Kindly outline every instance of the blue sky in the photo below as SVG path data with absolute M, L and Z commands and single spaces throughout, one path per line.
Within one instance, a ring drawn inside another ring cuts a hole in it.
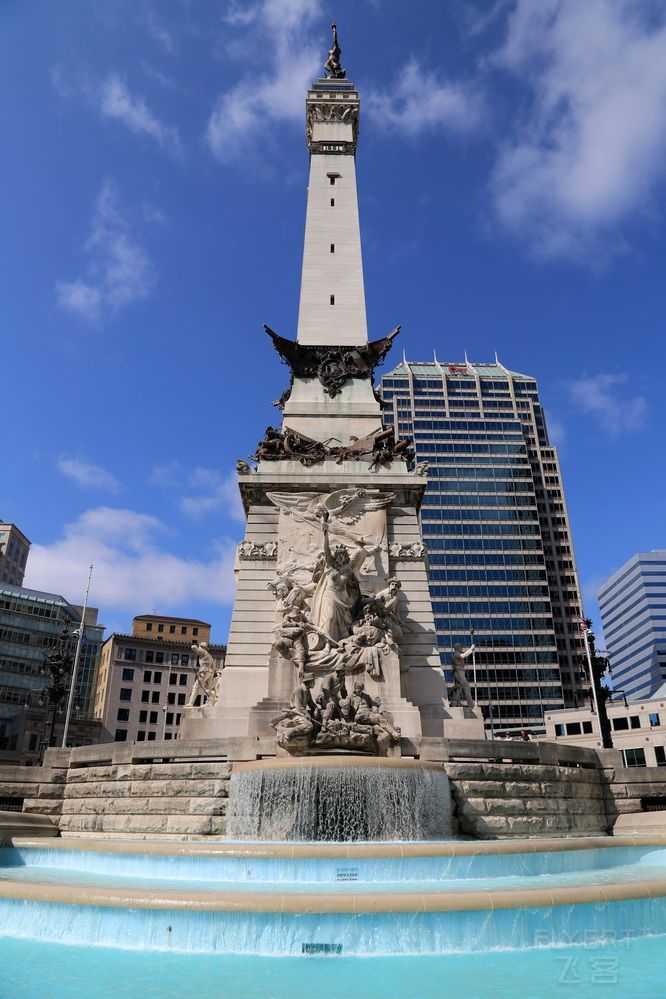
M 491 360 L 496 349 L 506 367 L 536 375 L 561 457 L 583 591 L 591 613 L 597 584 L 634 552 L 664 546 L 664 300 L 666 140 L 666 10 L 651 0 L 450 1 L 337 0 L 334 9 L 320 0 L 169 0 L 6 0 L 0 5 L 1 263 L 3 434 L 0 515 L 19 524 L 33 543 L 25 584 L 81 599 L 90 560 L 96 563 L 91 596 L 108 628 L 126 629 L 133 615 L 154 610 L 210 619 L 216 640 L 225 639 L 233 590 L 233 550 L 243 531 L 233 474 L 236 457 L 251 454 L 265 426 L 279 415 L 270 405 L 286 385 L 285 372 L 260 329 L 264 321 L 287 337 L 295 335 L 307 181 L 304 92 L 325 58 L 332 15 L 338 20 L 344 65 L 362 93 L 361 136 L 357 162 L 369 327 L 374 338 L 402 323 L 399 349 L 411 359 Z

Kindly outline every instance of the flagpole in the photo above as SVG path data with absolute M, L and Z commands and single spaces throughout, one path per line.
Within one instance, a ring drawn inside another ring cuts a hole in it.
M 80 625 L 78 631 L 78 636 L 74 662 L 72 672 L 68 702 L 63 733 L 62 748 L 66 748 L 68 732 L 75 689 L 75 685 L 78 669 L 85 626 L 85 618 L 87 607 L 90 586 L 93 568 L 92 563 L 89 568 L 89 573 L 82 610 Z

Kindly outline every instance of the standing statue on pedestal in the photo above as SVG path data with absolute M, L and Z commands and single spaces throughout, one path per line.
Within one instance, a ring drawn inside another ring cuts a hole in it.
M 474 708 L 474 702 L 468 680 L 467 680 L 464 660 L 475 651 L 475 646 L 473 643 L 466 651 L 462 644 L 455 644 L 451 663 L 451 667 L 453 672 L 453 685 L 450 692 L 449 699 L 449 705 L 453 707 L 458 707 L 463 706 L 463 698 L 470 709 Z
M 333 22 L 332 27 L 333 36 L 332 39 L 332 46 L 328 54 L 328 59 L 324 66 L 324 70 L 330 78 L 337 79 L 344 79 L 346 76 L 346 71 L 341 67 L 340 63 L 341 49 L 338 42 L 336 22 Z
M 192 650 L 198 658 L 199 664 L 195 682 L 186 707 L 193 707 L 197 697 L 201 696 L 203 702 L 204 698 L 209 706 L 217 704 L 219 681 L 223 667 L 218 667 L 214 658 L 208 650 L 208 642 L 195 643 L 191 646 Z

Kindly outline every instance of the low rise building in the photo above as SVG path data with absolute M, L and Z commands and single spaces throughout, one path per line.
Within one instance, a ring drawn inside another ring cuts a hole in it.
M 666 766 L 666 691 L 660 697 L 642 701 L 611 700 L 606 703 L 614 748 L 622 752 L 626 767 Z M 596 716 L 591 708 L 554 711 L 545 715 L 546 740 L 603 749 Z
M 134 618 L 131 635 L 114 634 L 103 644 L 93 713 L 102 723 L 106 739 L 113 741 L 156 741 L 176 738 L 182 711 L 189 699 L 196 678 L 198 659 L 192 649 L 193 643 L 207 642 L 215 661 L 223 666 L 226 646 L 210 644 L 211 624 L 194 619 L 153 615 L 141 615 Z
M 47 728 L 52 722 L 51 743 L 59 744 L 65 717 L 50 718 L 48 705 L 43 702 L 45 657 L 52 651 L 65 627 L 71 633 L 70 654 L 74 656 L 76 639 L 73 633 L 80 626 L 82 607 L 72 604 L 61 595 L 0 583 L 0 759 L 5 759 L 3 754 L 11 752 L 18 763 L 36 763 L 44 749 L 43 740 Z M 104 627 L 97 623 L 98 610 L 88 606 L 84 621 L 85 627 L 74 696 L 72 721 L 78 724 L 90 719 Z M 69 731 L 69 745 L 78 745 L 99 740 L 83 726 L 79 735 L 76 729 Z
M 27 559 L 30 548 L 30 542 L 15 524 L 0 520 L 0 583 L 22 587 L 23 583 Z

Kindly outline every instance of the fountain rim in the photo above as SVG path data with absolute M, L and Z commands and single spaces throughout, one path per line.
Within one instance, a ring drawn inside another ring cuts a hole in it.
M 503 889 L 471 892 L 320 894 L 289 892 L 226 892 L 220 893 L 171 889 L 157 892 L 151 889 L 132 888 L 114 889 L 103 887 L 0 880 L 0 899 L 30 901 L 122 909 L 129 908 L 173 911 L 177 910 L 219 912 L 326 914 L 346 913 L 354 915 L 405 912 L 445 912 L 535 908 L 549 908 L 555 906 L 593 904 L 662 898 L 666 896 L 666 878 L 607 884 L 513 890 Z
M 299 756 L 291 756 L 269 757 L 256 760 L 237 762 L 232 763 L 232 774 L 271 770 L 283 770 L 308 768 L 323 769 L 344 769 L 354 767 L 369 769 L 432 770 L 446 773 L 442 762 L 423 761 L 410 758 L 366 756 L 355 754 L 330 753 Z
M 334 843 L 330 842 L 254 841 L 223 839 L 213 840 L 187 840 L 154 838 L 136 839 L 132 833 L 120 838 L 106 838 L 97 834 L 56 837 L 15 836 L 0 840 L 0 847 L 136 855 L 187 856 L 195 857 L 240 856 L 259 858 L 353 858 L 390 857 L 409 858 L 528 854 L 628 847 L 666 847 L 666 833 L 646 833 L 633 835 L 490 840 L 404 841 Z

